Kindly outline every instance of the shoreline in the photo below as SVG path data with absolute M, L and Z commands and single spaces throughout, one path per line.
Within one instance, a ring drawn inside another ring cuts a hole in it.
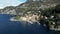
M 18 15 L 16 14 L 5 14 L 8 15 Z M 4 15 L 1 13 L 0 13 L 0 14 Z
M 41 24 L 37 21 L 38 22 L 28 21 L 29 20 L 24 21 L 19 19 L 16 20 L 16 18 L 15 20 L 13 16 L 11 19 L 10 17 L 10 21 L 16 21 L 23 22 L 27 23 L 27 22 L 31 24 L 32 24 L 36 23 L 40 25 Z

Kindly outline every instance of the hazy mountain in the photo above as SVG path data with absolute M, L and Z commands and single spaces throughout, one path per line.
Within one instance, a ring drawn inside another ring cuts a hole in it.
M 5 14 L 22 14 L 26 12 L 27 11 L 34 11 L 35 9 L 35 12 L 37 8 L 37 10 L 42 9 L 44 10 L 46 8 L 53 7 L 60 3 L 60 0 L 27 0 L 27 1 L 15 7 L 13 6 L 8 6 L 3 9 L 0 9 L 0 13 Z

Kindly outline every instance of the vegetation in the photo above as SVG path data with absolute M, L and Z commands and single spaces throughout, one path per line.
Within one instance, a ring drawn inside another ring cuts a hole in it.
M 60 4 L 56 5 L 55 7 L 51 7 L 43 10 L 43 9 L 39 8 L 40 7 L 40 2 L 32 2 L 30 3 L 30 2 L 29 3 L 26 3 L 26 5 L 25 5 L 24 4 L 22 5 L 23 7 L 27 7 L 27 8 L 19 8 L 19 6 L 16 11 L 17 11 L 17 14 L 19 14 L 19 13 L 23 13 L 23 15 L 27 14 L 27 12 L 31 12 L 32 14 L 39 14 L 45 17 L 46 16 L 48 19 L 44 19 L 44 18 L 43 19 L 40 19 L 40 22 L 42 22 L 41 24 L 44 24 L 43 22 L 45 22 L 46 25 L 47 25 L 47 27 L 49 27 L 49 25 L 51 25 L 51 22 L 55 22 L 55 26 L 57 26 L 58 27 L 58 24 L 60 24 Z M 19 19 L 19 15 L 17 15 L 15 19 Z M 52 19 L 51 16 L 54 16 Z M 40 13 L 39 11 L 41 11 Z M 45 4 L 45 3 L 42 3 Z M 23 5 L 24 5 L 24 6 Z
M 60 4 L 57 5 L 57 6 L 47 9 L 44 10 L 42 15 L 48 17 L 47 22 L 50 24 L 46 26 L 52 25 L 51 24 L 51 22 L 55 22 L 55 28 L 59 27 L 58 28 L 59 30 L 60 26 Z M 54 16 L 52 19 L 49 17 Z M 46 20 L 45 21 L 46 23 Z
M 21 16 L 15 16 L 14 19 L 18 20 L 20 17 Z

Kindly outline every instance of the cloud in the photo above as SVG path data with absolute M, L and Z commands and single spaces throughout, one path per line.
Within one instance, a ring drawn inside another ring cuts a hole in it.
M 24 2 L 25 1 L 17 0 L 0 0 L 0 8 L 3 8 L 7 6 L 16 6 Z

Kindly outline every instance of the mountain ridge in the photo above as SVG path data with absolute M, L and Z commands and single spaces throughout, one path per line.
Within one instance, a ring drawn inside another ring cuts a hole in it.
M 60 3 L 60 0 L 57 1 L 57 0 L 41 0 L 41 1 L 37 1 L 36 0 L 32 2 L 29 1 L 27 1 L 23 3 L 18 5 L 18 6 L 8 6 L 3 9 L 0 9 L 0 13 L 4 14 L 5 13 L 5 14 L 7 13 L 9 14 L 12 13 L 13 14 L 14 13 L 14 14 L 19 14 L 19 12 L 22 12 L 22 13 L 27 11 L 30 10 L 30 9 L 33 10 L 33 9 L 35 10 L 35 9 L 43 9 L 44 10 L 45 8 L 53 7 Z M 34 9 L 34 8 L 36 8 Z

